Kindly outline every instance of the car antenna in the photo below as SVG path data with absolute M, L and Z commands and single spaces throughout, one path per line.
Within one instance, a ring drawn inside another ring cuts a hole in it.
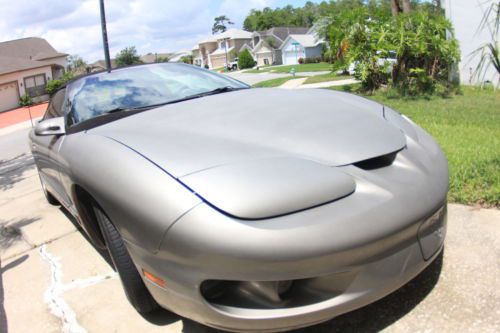
M 104 4 L 104 0 L 100 0 L 100 12 L 101 24 L 103 43 L 106 67 L 107 72 L 111 72 L 111 64 L 109 52 L 109 47 L 107 34 L 106 25 L 105 11 Z

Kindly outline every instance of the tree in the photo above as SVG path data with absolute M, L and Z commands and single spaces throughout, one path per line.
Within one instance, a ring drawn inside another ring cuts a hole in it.
M 193 64 L 193 56 L 191 55 L 185 55 L 180 58 L 180 62 L 186 63 L 187 64 Z
M 402 0 L 403 4 L 403 12 L 405 13 L 409 13 L 411 10 L 411 5 L 410 0 Z
M 498 38 L 500 30 L 500 3 L 491 0 L 491 3 L 483 13 L 483 17 L 478 29 L 479 31 L 487 29 L 490 35 L 491 40 L 472 52 L 469 56 L 471 59 L 476 56 L 479 56 L 479 61 L 473 73 L 473 78 L 478 80 L 484 82 L 487 71 L 490 66 L 494 67 L 499 75 L 499 80 L 496 86 L 500 85 L 500 42 Z
M 401 11 L 401 8 L 399 4 L 399 0 L 391 0 L 391 11 L 393 16 L 397 16 Z
M 155 63 L 161 63 L 168 62 L 170 60 L 168 56 L 157 56 L 155 60 Z
M 226 23 L 228 25 L 230 25 L 234 24 L 234 23 L 230 21 L 230 20 L 227 16 L 223 15 L 219 16 L 214 18 L 214 23 L 212 29 L 212 34 L 221 33 L 225 32 L 227 29 Z
M 116 56 L 115 59 L 116 65 L 119 67 L 136 64 L 142 63 L 135 47 L 136 46 L 131 46 L 121 50 Z
M 72 72 L 79 74 L 81 74 L 85 73 L 88 65 L 87 64 L 80 56 L 76 55 L 69 55 L 67 59 L 68 63 L 67 64 L 67 71 Z
M 238 61 L 238 65 L 239 69 L 242 69 L 251 68 L 254 66 L 255 62 L 253 58 L 248 49 L 244 49 L 243 51 L 239 53 Z

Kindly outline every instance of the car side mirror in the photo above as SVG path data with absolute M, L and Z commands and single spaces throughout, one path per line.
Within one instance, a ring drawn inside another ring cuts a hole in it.
M 34 131 L 35 135 L 39 136 L 60 135 L 65 135 L 65 124 L 64 117 L 58 117 L 56 118 L 52 118 L 43 120 L 36 124 Z

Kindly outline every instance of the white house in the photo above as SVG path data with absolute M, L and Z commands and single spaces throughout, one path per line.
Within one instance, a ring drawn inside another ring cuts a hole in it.
M 291 34 L 285 40 L 280 48 L 282 55 L 282 63 L 285 65 L 293 65 L 299 63 L 299 59 L 314 58 L 321 57 L 323 48 L 324 41 L 317 39 L 316 35 L 312 34 L 305 34 L 299 35 Z
M 67 54 L 57 52 L 47 41 L 41 38 L 30 37 L 16 40 L 1 42 L 0 45 L 0 112 L 18 107 L 20 96 L 26 94 L 30 95 L 35 102 L 47 100 L 49 97 L 45 91 L 46 84 L 49 80 L 59 78 L 64 72 Z
M 478 31 L 484 12 L 491 2 L 480 0 L 441 0 L 442 6 L 445 10 L 446 16 L 452 23 L 455 31 L 455 35 L 458 40 L 460 45 L 461 59 L 458 70 L 459 70 L 460 80 L 462 84 L 478 84 L 483 82 L 478 82 L 472 78 L 472 74 L 479 61 L 479 55 L 472 57 L 471 53 L 482 45 L 491 41 L 490 35 L 487 29 Z M 499 76 L 496 70 L 491 65 L 483 81 L 490 81 L 495 84 L 499 81 Z

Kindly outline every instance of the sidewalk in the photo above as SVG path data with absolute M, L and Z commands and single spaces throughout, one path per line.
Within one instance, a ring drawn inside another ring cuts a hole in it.
M 308 78 L 296 78 L 298 79 L 293 79 L 286 82 L 277 88 L 286 89 L 306 89 L 325 88 L 335 86 L 339 86 L 353 84 L 360 82 L 355 79 L 351 79 L 331 81 L 317 83 L 311 84 L 303 84 Z
M 48 103 L 43 103 L 35 105 L 28 107 L 22 107 L 9 111 L 0 113 L 0 129 L 23 122 L 30 121 L 30 112 L 32 119 L 39 118 L 44 114 L 47 108 Z

